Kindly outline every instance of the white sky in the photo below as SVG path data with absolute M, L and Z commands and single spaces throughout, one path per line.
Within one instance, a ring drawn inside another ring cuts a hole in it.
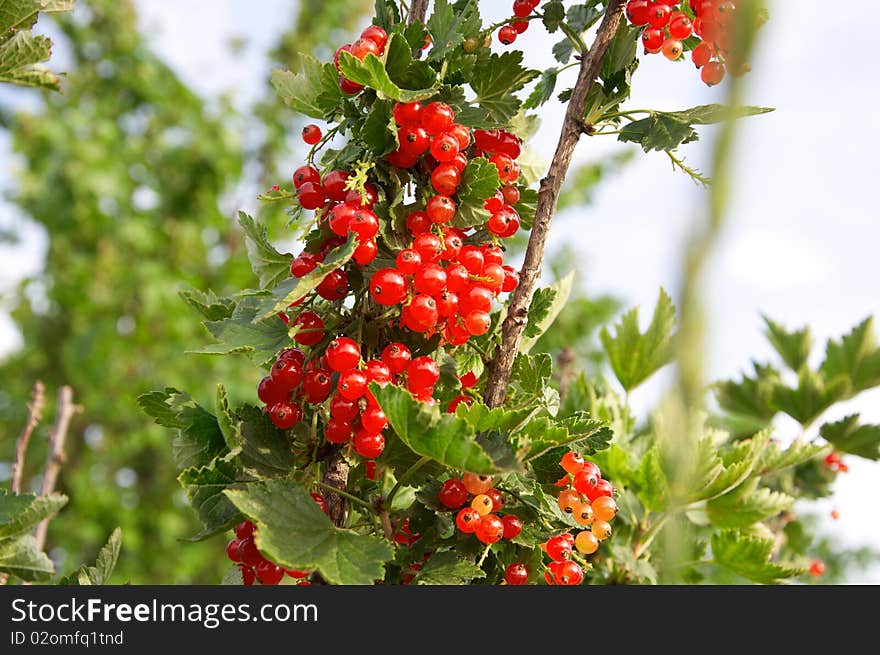
M 777 107 L 777 112 L 744 121 L 738 153 L 738 188 L 723 239 L 710 264 L 706 292 L 711 333 L 707 373 L 713 378 L 736 376 L 751 360 L 770 358 L 770 349 L 762 335 L 762 311 L 791 327 L 810 323 L 818 344 L 843 333 L 869 314 L 880 315 L 880 259 L 876 255 L 880 232 L 874 193 L 874 160 L 880 146 L 880 128 L 871 114 L 880 101 L 875 69 L 875 29 L 869 21 L 852 21 L 851 16 L 873 15 L 877 4 L 869 0 L 850 0 L 847 12 L 832 12 L 822 0 L 770 1 L 771 12 L 750 77 L 749 104 Z M 684 174 L 672 172 L 664 154 L 644 155 L 603 186 L 592 208 L 567 212 L 555 225 L 551 242 L 574 244 L 582 253 L 589 290 L 611 293 L 649 313 L 660 285 L 676 292 L 681 249 L 693 221 L 701 218 L 704 195 Z M 217 0 L 207 9 L 204 0 L 138 0 L 142 24 L 156 50 L 190 84 L 207 96 L 231 90 L 242 107 L 259 93 L 266 73 L 263 54 L 290 20 L 296 4 L 287 0 Z M 850 457 L 851 472 L 837 481 L 835 500 L 820 504 L 825 517 L 833 506 L 840 510 L 841 519 L 824 525 L 848 544 L 880 546 L 880 523 L 876 519 L 877 477 L 880 465 Z M 723 100 L 723 89 L 705 88 L 691 64 L 673 64 L 658 55 L 643 58 L 629 107 L 679 109 Z M 36 230 L 27 230 L 25 242 L 14 248 L 0 246 L 0 286 L 39 269 L 46 239 Z M 516 42 L 527 51 L 527 63 L 537 68 L 553 65 L 550 45 L 559 39 L 532 28 Z M 544 124 L 534 141 L 548 160 L 556 140 L 563 109 L 554 99 L 544 110 Z M 860 411 L 865 420 L 880 422 L 880 391 L 850 402 L 845 413 Z M 581 142 L 575 161 L 586 161 L 620 149 L 614 141 L 595 139 Z M 662 375 L 634 394 L 633 403 L 645 410 L 658 398 L 667 379 Z M 707 170 L 711 139 L 684 148 L 689 164 Z M 17 335 L 0 307 L 0 353 L 15 347 Z M 507 16 L 508 0 L 482 1 L 484 18 L 494 20 Z M 8 143 L 0 134 L 0 189 L 8 185 Z M 232 36 L 244 36 L 249 44 L 242 54 L 230 56 L 224 46 Z M 15 221 L 7 205 L 0 204 L 0 228 Z M 880 582 L 880 566 L 854 582 Z M 780 431 L 794 437 L 794 428 L 783 422 Z

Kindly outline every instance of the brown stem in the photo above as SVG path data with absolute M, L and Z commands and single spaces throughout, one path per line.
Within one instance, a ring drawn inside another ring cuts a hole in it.
M 426 18 L 429 0 L 412 0 L 411 6 L 408 19 L 408 23 L 411 24 L 417 20 L 424 23 Z
M 604 57 L 623 17 L 623 0 L 611 0 L 591 48 L 582 58 L 577 79 L 568 105 L 557 148 L 546 176 L 541 181 L 535 217 L 520 276 L 520 283 L 511 296 L 507 314 L 502 326 L 502 341 L 489 367 L 489 375 L 483 399 L 489 407 L 498 407 L 505 401 L 511 371 L 525 324 L 533 292 L 540 275 L 551 221 L 556 209 L 561 188 L 570 165 L 575 147 L 584 131 L 584 119 L 588 94 L 599 74 Z
M 324 460 L 324 470 L 322 482 L 327 485 L 342 490 L 346 488 L 349 470 L 349 465 L 345 458 L 342 446 L 335 446 Z M 323 495 L 327 508 L 328 515 L 336 526 L 342 526 L 345 520 L 346 512 L 346 505 L 344 497 L 324 489 Z
M 73 404 L 73 389 L 68 386 L 62 386 L 58 393 L 55 423 L 49 435 L 50 447 L 44 470 L 41 491 L 41 496 L 47 496 L 54 491 L 58 476 L 65 459 L 64 446 L 71 419 L 81 409 Z M 44 549 L 49 520 L 45 519 L 37 526 L 35 537 L 39 550 Z
M 16 443 L 15 456 L 12 469 L 11 489 L 13 493 L 20 493 L 26 454 L 29 442 L 33 432 L 42 418 L 42 411 L 45 405 L 44 384 L 39 380 L 34 383 L 30 401 L 27 405 L 28 411 L 27 421 Z

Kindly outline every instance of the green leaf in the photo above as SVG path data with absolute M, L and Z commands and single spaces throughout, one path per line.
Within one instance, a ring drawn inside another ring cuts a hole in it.
M 740 107 L 727 107 L 715 104 L 700 106 L 678 112 L 653 112 L 646 118 L 631 122 L 622 129 L 617 139 L 622 142 L 632 142 L 640 144 L 645 152 L 673 150 L 684 144 L 698 140 L 699 136 L 693 126 L 718 123 L 726 120 L 767 113 L 774 109 L 768 108 L 744 106 Z
M 536 291 L 529 306 L 527 322 L 519 348 L 521 353 L 527 354 L 538 340 L 551 326 L 567 303 L 573 287 L 576 271 L 572 270 L 549 287 L 541 288 Z
M 724 468 L 710 481 L 693 489 L 690 499 L 692 501 L 713 499 L 729 492 L 745 482 L 756 470 L 762 453 L 770 438 L 771 430 L 765 430 L 758 433 L 751 438 L 737 441 L 732 447 L 718 452 L 722 461 Z
M 616 377 L 626 391 L 631 391 L 670 361 L 672 354 L 672 332 L 675 322 L 675 309 L 671 299 L 665 290 L 661 289 L 651 322 L 646 332 L 642 334 L 639 328 L 639 309 L 635 308 L 624 314 L 617 326 L 613 338 L 607 328 L 603 328 L 600 337 Z
M 232 527 L 240 518 L 239 512 L 223 494 L 228 487 L 236 483 L 235 465 L 218 458 L 208 466 L 187 468 L 177 478 L 204 528 L 194 539 L 202 539 Z
M 552 53 L 557 61 L 561 64 L 567 64 L 573 53 L 573 43 L 566 37 L 552 46 Z
M 566 22 L 571 29 L 578 33 L 583 32 L 597 22 L 602 16 L 604 12 L 598 8 L 599 3 L 595 1 L 574 5 L 569 8 L 566 15 Z
M 645 453 L 637 473 L 640 488 L 638 496 L 647 510 L 654 511 L 663 511 L 668 503 L 669 491 L 669 484 L 662 465 L 660 451 L 656 445 Z
M 821 366 L 821 371 L 829 381 L 839 377 L 849 378 L 852 387 L 851 394 L 880 385 L 880 353 L 873 324 L 873 317 L 868 317 L 839 341 L 829 340 L 826 347 L 826 357 Z
M 406 390 L 388 385 L 382 388 L 374 383 L 370 388 L 387 417 L 393 430 L 404 444 L 417 454 L 428 457 L 448 467 L 478 474 L 492 474 L 516 468 L 501 467 L 477 441 L 475 429 L 466 421 L 458 416 L 442 412 L 440 407 L 416 401 Z
M 35 538 L 30 534 L 25 534 L 13 539 L 0 540 L 0 573 L 5 573 L 13 575 L 23 580 L 31 582 L 44 581 L 50 579 L 54 573 L 54 567 L 50 558 L 38 548 Z
M 235 412 L 237 417 L 236 429 L 241 446 L 241 451 L 237 458 L 247 472 L 261 478 L 286 476 L 294 469 L 294 456 L 285 432 L 275 427 L 268 415 L 260 409 L 251 405 L 245 405 Z
M 520 353 L 515 358 L 511 374 L 511 380 L 521 392 L 529 396 L 543 397 L 545 389 L 547 389 L 552 372 L 552 359 L 548 353 L 540 353 L 534 356 Z
M 791 332 L 787 330 L 781 325 L 764 316 L 764 320 L 767 327 L 766 336 L 782 359 L 792 370 L 797 372 L 807 361 L 813 345 L 812 338 L 809 327 L 804 327 L 803 329 Z
M 291 253 L 279 253 L 268 240 L 267 230 L 265 226 L 257 223 L 253 218 L 244 212 L 239 211 L 239 221 L 238 221 L 246 237 L 245 241 L 248 257 L 253 271 L 259 278 L 261 288 L 273 287 L 290 276 L 290 269 Z
M 188 394 L 169 387 L 162 391 L 155 391 L 139 396 L 137 402 L 144 412 L 150 416 L 160 425 L 177 430 L 177 434 L 172 443 L 172 448 L 174 459 L 179 469 L 207 466 L 218 456 L 226 452 L 226 443 L 216 417 L 196 403 Z
M 79 585 L 83 586 L 107 584 L 116 566 L 121 549 L 122 539 L 122 531 L 117 527 L 111 534 L 106 545 L 102 547 L 98 554 L 95 566 L 81 566 L 78 571 L 62 580 L 59 584 Z
M 206 319 L 212 321 L 222 320 L 231 316 L 236 304 L 234 299 L 230 298 L 218 298 L 212 291 L 204 292 L 190 289 L 179 293 L 180 297 L 191 307 L 200 313 Z
M 531 229 L 533 225 L 539 195 L 537 190 L 529 188 L 520 189 L 520 201 L 514 207 L 520 216 L 521 222 L 521 226 L 525 229 Z
M 775 516 L 791 508 L 795 499 L 791 496 L 765 488 L 757 488 L 758 480 L 753 481 L 708 502 L 706 508 L 710 522 L 717 528 L 746 528 L 753 524 Z
M 391 81 L 403 89 L 420 89 L 432 87 L 436 84 L 437 79 L 436 73 L 426 61 L 414 59 L 413 54 L 413 49 L 408 41 L 407 36 L 399 34 L 392 34 L 390 38 L 385 56 L 385 68 Z
M 383 538 L 361 535 L 350 530 L 336 528 L 310 496 L 307 490 L 290 481 L 275 480 L 253 484 L 242 490 L 227 490 L 226 495 L 241 512 L 257 522 L 256 541 L 261 552 L 272 561 L 286 568 L 306 570 L 317 570 L 324 579 L 333 584 L 352 585 L 367 585 L 384 576 L 383 564 L 392 558 L 393 552 L 388 542 Z
M 552 450 L 563 446 L 570 448 L 576 445 L 582 454 L 591 455 L 598 451 L 608 448 L 613 435 L 611 429 L 602 421 L 594 418 L 586 412 L 580 412 L 558 420 L 542 416 L 530 420 L 514 438 L 518 446 L 518 458 L 527 462 L 542 456 Z
M 827 448 L 820 444 L 814 444 L 796 440 L 788 448 L 783 450 L 777 441 L 771 441 L 762 452 L 756 469 L 760 475 L 764 475 L 798 465 L 810 460 Z
M 820 430 L 821 436 L 834 446 L 836 450 L 852 454 L 876 461 L 880 458 L 880 425 L 859 425 L 859 414 L 854 414 L 846 417 L 837 422 L 824 424 Z
M 474 101 L 486 114 L 486 119 L 497 127 L 505 127 L 516 114 L 522 102 L 513 94 L 538 75 L 539 71 L 526 69 L 522 66 L 523 56 L 522 51 L 508 51 L 500 55 L 493 53 L 478 64 L 481 73 L 469 82 L 476 96 Z
M 560 25 L 564 22 L 566 14 L 565 8 L 563 4 L 560 0 L 552 0 L 543 5 L 542 10 L 543 12 L 542 21 L 548 32 L 552 34 L 558 30 Z
M 0 492 L 0 541 L 32 531 L 41 522 L 54 516 L 68 501 L 67 496 L 57 493 L 53 493 L 48 496 L 37 496 L 33 494 L 13 494 L 2 488 Z
M 541 73 L 541 76 L 535 87 L 522 107 L 528 109 L 534 109 L 544 104 L 553 96 L 558 76 L 558 68 L 552 67 Z
M 472 560 L 460 557 L 454 550 L 433 554 L 418 572 L 415 579 L 415 583 L 421 585 L 457 585 L 468 584 L 475 579 L 485 578 L 485 572 L 476 566 Z
M 60 78 L 42 64 L 50 58 L 52 42 L 44 36 L 36 35 L 29 31 L 37 21 L 39 12 L 56 12 L 72 10 L 74 4 L 74 0 L 0 0 L 0 82 L 59 90 Z
M 788 578 L 801 575 L 805 570 L 793 566 L 777 564 L 770 561 L 774 545 L 773 539 L 759 537 L 734 530 L 726 530 L 712 535 L 711 540 L 712 554 L 714 562 L 745 578 L 761 584 L 776 584 Z
M 274 317 L 280 312 L 284 311 L 293 303 L 303 298 L 318 286 L 329 273 L 345 265 L 351 258 L 358 244 L 355 236 L 352 232 L 344 244 L 331 251 L 312 271 L 300 278 L 291 277 L 278 285 L 272 292 L 270 296 L 262 298 L 256 311 L 257 315 L 253 322 L 265 321 L 267 318 Z
M 805 426 L 809 425 L 827 409 L 837 401 L 845 399 L 850 395 L 851 383 L 848 378 L 838 377 L 829 382 L 824 377 L 821 372 L 815 372 L 805 367 L 798 373 L 798 385 L 796 389 L 780 384 L 773 388 L 771 399 L 771 405 L 774 409 L 784 412 Z
M 470 160 L 463 172 L 461 185 L 457 195 L 458 201 L 458 209 L 452 222 L 453 226 L 463 229 L 482 224 L 489 218 L 489 212 L 484 209 L 484 202 L 495 194 L 500 185 L 497 167 L 484 158 L 478 157 Z
M 449 56 L 451 52 L 462 45 L 465 39 L 476 36 L 482 30 L 482 24 L 476 0 L 468 0 L 460 7 L 454 9 L 453 5 L 447 0 L 435 0 L 433 12 L 427 23 L 428 31 L 431 36 L 432 44 L 428 57 L 429 61 L 441 62 Z
M 384 100 L 376 100 L 371 107 L 360 133 L 362 139 L 375 156 L 382 156 L 395 149 L 398 145 L 392 112 L 392 102 Z
M 456 375 L 462 376 L 472 371 L 478 379 L 482 377 L 485 367 L 482 357 L 479 353 L 469 348 L 455 348 L 452 353 L 455 364 L 456 371 Z
M 780 373 L 773 368 L 754 363 L 755 375 L 751 377 L 744 374 L 741 381 L 728 380 L 717 383 L 714 388 L 716 399 L 723 410 L 733 415 L 735 421 L 743 432 L 753 433 L 766 427 L 777 412 L 771 405 L 773 390 L 780 382 Z
M 362 61 L 347 52 L 342 52 L 339 59 L 340 73 L 347 78 L 355 82 L 375 90 L 380 98 L 395 100 L 401 102 L 409 102 L 426 99 L 436 94 L 437 88 L 433 85 L 427 88 L 414 90 L 402 89 L 393 82 L 381 59 L 370 53 Z
M 231 451 L 237 448 L 241 445 L 240 440 L 240 435 L 236 429 L 235 423 L 235 419 L 228 405 L 228 400 L 225 388 L 222 384 L 218 384 L 215 405 L 215 409 L 217 413 L 217 422 L 225 441 L 227 449 Z
M 267 322 L 258 322 L 257 315 L 267 301 L 266 297 L 247 296 L 240 299 L 229 318 L 216 321 L 207 321 L 202 324 L 218 342 L 204 346 L 200 349 L 186 352 L 197 354 L 213 355 L 246 354 L 256 365 L 262 365 L 273 359 L 276 353 L 291 342 L 287 325 L 279 319 Z
M 325 64 L 309 54 L 300 54 L 298 58 L 302 72 L 296 73 L 284 70 L 274 69 L 271 74 L 271 83 L 282 100 L 295 111 L 310 117 L 320 119 L 330 118 L 339 110 L 344 96 L 338 85 L 338 75 L 333 65 L 329 63 Z

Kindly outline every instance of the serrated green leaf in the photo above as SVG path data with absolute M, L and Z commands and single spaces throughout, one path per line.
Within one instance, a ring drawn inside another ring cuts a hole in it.
M 567 64 L 570 59 L 574 49 L 571 41 L 566 37 L 552 46 L 552 53 L 557 61 L 561 64 Z
M 107 584 L 116 566 L 121 549 L 122 539 L 122 531 L 117 527 L 111 534 L 107 542 L 98 553 L 95 566 L 81 566 L 78 571 L 58 583 L 62 584 L 76 584 L 81 586 L 102 585 Z
M 821 436 L 837 450 L 876 461 L 880 458 L 880 425 L 859 425 L 859 414 L 854 414 L 846 417 L 837 422 L 824 424 L 820 430 Z
M 694 489 L 690 501 L 705 500 L 710 500 L 729 492 L 747 480 L 756 469 L 762 453 L 770 438 L 771 430 L 765 430 L 758 433 L 751 438 L 738 441 L 731 447 L 718 452 L 725 467 L 710 483 L 701 488 Z
M 476 440 L 476 432 L 470 424 L 459 416 L 445 413 L 437 406 L 419 402 L 407 391 L 390 385 L 383 388 L 373 383 L 371 389 L 387 417 L 392 428 L 401 441 L 417 454 L 428 457 L 450 468 L 481 474 L 492 474 L 515 468 L 500 466 Z
M 574 5 L 569 8 L 566 14 L 566 22 L 571 29 L 579 33 L 584 31 L 596 23 L 602 16 L 604 12 L 599 9 L 600 3 L 595 0 L 591 2 Z
M 226 495 L 239 510 L 257 522 L 256 541 L 258 548 L 272 561 L 286 568 L 316 571 L 330 584 L 367 585 L 384 577 L 383 564 L 392 558 L 393 552 L 388 542 L 383 538 L 359 534 L 350 530 L 336 528 L 310 496 L 307 490 L 291 481 L 274 480 L 253 484 L 242 490 L 226 490 Z
M 215 406 L 217 421 L 227 447 L 230 451 L 235 449 L 240 446 L 240 435 L 236 429 L 235 420 L 229 407 L 228 400 L 225 388 L 222 384 L 218 384 Z
M 240 299 L 229 318 L 217 321 L 205 321 L 204 326 L 217 342 L 189 352 L 195 354 L 215 355 L 246 354 L 256 365 L 262 365 L 270 361 L 278 351 L 290 344 L 289 328 L 280 320 L 258 322 L 257 315 L 266 301 L 266 297 L 247 296 Z
M 727 107 L 720 105 L 704 105 L 681 111 L 671 112 L 653 112 L 646 118 L 631 122 L 621 129 L 618 140 L 622 142 L 631 142 L 640 144 L 645 152 L 674 150 L 681 145 L 696 141 L 699 137 L 693 125 L 704 125 L 771 112 L 774 109 L 758 107 Z
M 560 25 L 564 22 L 566 14 L 565 8 L 563 4 L 560 0 L 552 0 L 541 7 L 543 12 L 542 21 L 548 32 L 552 34 L 558 30 Z
M 219 298 L 211 291 L 204 292 L 190 289 L 179 293 L 180 297 L 191 307 L 197 311 L 206 319 L 212 321 L 222 320 L 231 316 L 236 304 L 234 299 L 230 298 Z
M 526 423 L 513 437 L 518 447 L 518 458 L 527 462 L 538 458 L 553 450 L 563 446 L 569 448 L 576 446 L 582 454 L 591 455 L 608 447 L 613 436 L 612 431 L 605 423 L 592 417 L 585 411 L 564 418 L 554 419 L 544 416 L 534 418 Z
M 661 511 L 666 508 L 669 498 L 669 484 L 662 465 L 660 452 L 658 447 L 654 446 L 645 453 L 640 464 L 637 474 L 640 489 L 638 496 L 647 510 L 654 511 Z
M 497 127 L 504 127 L 516 114 L 522 102 L 513 94 L 538 75 L 539 71 L 526 69 L 522 66 L 523 56 L 522 51 L 508 51 L 500 55 L 493 53 L 477 64 L 481 73 L 469 82 L 475 94 L 474 103 L 486 112 L 486 120 Z
M 361 138 L 373 154 L 380 157 L 395 149 L 398 145 L 396 133 L 394 129 L 394 121 L 392 113 L 392 101 L 376 100 L 370 109 L 360 133 Z
M 437 88 L 433 84 L 429 87 L 415 90 L 403 89 L 392 81 L 382 60 L 371 53 L 366 55 L 363 60 L 359 60 L 348 52 L 342 52 L 339 59 L 340 73 L 345 77 L 376 91 L 380 98 L 395 100 L 401 102 L 409 102 L 426 99 L 436 94 Z
M 768 339 L 785 363 L 794 371 L 798 371 L 807 361 L 813 345 L 811 333 L 809 327 L 794 331 L 789 331 L 783 326 L 764 316 L 764 320 L 767 328 L 765 333 Z
M 235 460 L 241 464 L 245 471 L 261 478 L 274 477 L 284 477 L 294 469 L 294 456 L 285 433 L 273 424 L 268 414 L 251 405 L 245 405 L 236 411 L 236 422 L 235 427 L 241 447 L 241 451 Z
M 358 244 L 356 237 L 352 232 L 345 244 L 334 249 L 310 272 L 300 278 L 290 277 L 273 289 L 271 295 L 261 298 L 253 322 L 264 321 L 268 318 L 275 317 L 280 312 L 284 311 L 293 303 L 303 298 L 318 286 L 329 273 L 345 265 L 351 258 Z
M 521 226 L 524 229 L 530 230 L 533 226 L 537 205 L 539 195 L 537 190 L 529 188 L 520 189 L 520 200 L 514 207 L 520 216 Z
M 497 167 L 484 158 L 478 157 L 470 160 L 462 174 L 462 181 L 457 195 L 458 201 L 458 208 L 455 216 L 452 221 L 452 226 L 463 229 L 482 224 L 489 218 L 489 212 L 484 209 L 484 202 L 495 194 L 500 185 Z
M 725 380 L 714 385 L 715 396 L 722 409 L 732 415 L 733 419 L 743 432 L 753 433 L 766 427 L 777 412 L 771 405 L 773 390 L 781 380 L 779 372 L 771 367 L 754 363 L 755 375 L 749 376 L 744 374 L 741 381 Z
M 14 494 L 4 489 L 0 489 L 0 540 L 8 539 L 31 531 L 41 522 L 54 516 L 63 507 L 68 503 L 68 497 L 62 494 L 54 493 L 47 496 L 37 496 L 33 494 Z
M 290 269 L 291 253 L 279 253 L 268 240 L 268 235 L 266 227 L 257 223 L 253 218 L 240 210 L 238 222 L 244 232 L 247 253 L 253 272 L 258 276 L 261 288 L 273 287 L 290 276 Z
M 421 585 L 455 585 L 468 584 L 475 579 L 485 578 L 485 572 L 478 568 L 473 561 L 459 556 L 455 551 L 447 551 L 432 555 L 416 574 L 415 583 Z
M 712 535 L 711 540 L 712 555 L 714 562 L 745 578 L 761 584 L 777 584 L 789 578 L 801 575 L 805 570 L 794 566 L 777 564 L 770 561 L 774 545 L 773 539 L 767 539 L 751 535 L 735 530 L 726 530 Z
M 399 34 L 392 34 L 389 40 L 385 56 L 385 68 L 391 81 L 402 89 L 421 89 L 433 87 L 437 80 L 437 74 L 426 61 L 415 59 L 413 55 L 413 50 L 407 36 Z M 411 32 L 414 26 L 407 29 Z
M 60 78 L 40 63 L 50 59 L 52 42 L 47 37 L 35 35 L 28 31 L 14 33 L 9 39 L 0 39 L 0 83 L 8 83 L 25 86 L 42 87 L 58 91 L 60 84 Z
M 523 106 L 525 109 L 534 109 L 544 104 L 553 96 L 558 76 L 558 68 L 552 67 L 543 71 L 540 78 L 532 92 L 527 99 Z
M 827 382 L 821 372 L 815 372 L 805 367 L 798 373 L 798 385 L 795 389 L 782 384 L 774 386 L 771 396 L 771 405 L 775 410 L 784 412 L 805 426 L 809 425 L 834 403 L 849 397 L 852 387 L 849 377 L 837 377 Z
M 0 540 L 0 573 L 7 573 L 26 581 L 33 582 L 44 581 L 50 579 L 54 573 L 54 566 L 50 558 L 38 548 L 35 538 L 30 534 L 24 534 L 12 539 Z
M 478 379 L 482 377 L 485 367 L 482 356 L 474 350 L 467 348 L 457 348 L 453 350 L 452 356 L 455 363 L 456 374 L 460 377 L 472 371 Z
M 771 441 L 761 454 L 756 470 L 762 475 L 779 471 L 792 466 L 796 466 L 810 460 L 827 448 L 820 444 L 814 444 L 796 440 L 783 450 L 777 441 Z
M 832 339 L 827 342 L 825 359 L 821 366 L 821 371 L 829 381 L 844 376 L 849 379 L 852 387 L 851 394 L 880 385 L 880 353 L 873 324 L 873 317 L 869 317 L 838 341 Z
M 751 481 L 726 494 L 710 500 L 705 507 L 710 521 L 716 528 L 747 528 L 753 524 L 775 516 L 791 508 L 795 499 L 791 496 L 765 488 L 758 488 L 758 478 Z
M 639 328 L 639 312 L 637 307 L 624 314 L 615 328 L 615 334 L 613 338 L 607 328 L 603 328 L 600 337 L 616 377 L 626 391 L 631 391 L 669 362 L 672 356 L 671 344 L 675 319 L 675 308 L 669 295 L 661 288 L 659 296 L 650 325 L 643 335 Z
M 179 482 L 204 528 L 194 539 L 199 540 L 230 528 L 241 518 L 238 511 L 223 494 L 228 487 L 236 483 L 236 472 L 233 464 L 217 457 L 207 466 L 197 468 L 193 467 L 183 470 L 178 477 Z
M 333 65 L 323 63 L 311 55 L 300 54 L 298 58 L 301 68 L 299 73 L 274 68 L 271 74 L 271 83 L 282 100 L 295 111 L 310 117 L 320 119 L 329 118 L 339 110 L 343 96 L 338 84 L 338 76 Z
M 535 293 L 529 306 L 527 322 L 519 348 L 521 353 L 528 354 L 536 342 L 552 325 L 568 301 L 573 287 L 576 271 L 573 270 L 548 287 L 538 289 Z
M 207 466 L 217 457 L 226 452 L 226 446 L 223 434 L 215 416 L 196 403 L 188 394 L 169 387 L 162 391 L 149 392 L 138 397 L 137 402 L 144 412 L 150 416 L 160 425 L 177 430 L 172 446 L 173 456 L 179 470 Z
M 432 14 L 427 23 L 428 31 L 431 36 L 431 49 L 428 55 L 428 60 L 440 62 L 447 58 L 453 50 L 460 47 L 466 38 L 475 37 L 482 30 L 482 24 L 476 0 L 467 0 L 455 7 L 447 0 L 435 0 Z
M 527 400 L 538 399 L 543 399 L 552 374 L 552 360 L 549 354 L 543 352 L 533 356 L 527 354 L 519 353 L 515 359 L 511 374 L 511 382 L 515 389 L 525 396 Z

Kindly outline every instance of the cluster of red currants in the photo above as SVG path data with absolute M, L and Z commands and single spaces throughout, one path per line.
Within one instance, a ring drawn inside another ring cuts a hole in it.
M 824 460 L 825 465 L 832 471 L 836 473 L 847 473 L 849 469 L 848 465 L 842 461 L 842 454 L 836 451 L 833 451 L 826 456 Z
M 388 38 L 386 31 L 379 26 L 371 25 L 362 31 L 359 37 L 353 43 L 344 45 L 338 48 L 334 56 L 334 64 L 339 71 L 339 57 L 341 52 L 347 52 L 361 61 L 369 54 L 380 56 L 384 53 Z M 340 74 L 339 81 L 339 86 L 345 94 L 354 94 L 360 92 L 364 86 L 346 78 Z
M 567 474 L 556 484 L 565 487 L 558 496 L 557 501 L 559 509 L 573 518 L 578 525 L 589 529 L 581 530 L 575 536 L 568 532 L 550 538 L 542 547 L 551 559 L 544 576 L 548 584 L 563 585 L 579 585 L 585 576 L 582 567 L 571 560 L 573 548 L 583 555 L 591 555 L 597 551 L 601 542 L 610 537 L 612 530 L 610 524 L 619 509 L 612 497 L 613 489 L 607 480 L 602 479 L 600 468 L 593 463 L 585 461 L 580 454 L 571 451 L 562 456 L 561 465 Z
M 512 9 L 513 16 L 510 22 L 499 28 L 497 35 L 500 42 L 505 45 L 510 45 L 515 41 L 518 35 L 524 33 L 529 28 L 529 22 L 528 18 L 540 3 L 540 0 L 514 0 Z
M 443 482 L 438 493 L 438 501 L 442 506 L 451 510 L 459 510 L 456 516 L 456 526 L 462 533 L 475 535 L 480 542 L 489 545 L 504 539 L 513 539 L 522 532 L 522 521 L 512 513 L 501 517 L 496 513 L 504 506 L 501 492 L 493 487 L 493 476 L 464 473 L 461 479 L 451 478 Z
M 733 65 L 730 54 L 732 35 L 728 27 L 733 23 L 736 9 L 735 3 L 729 0 L 629 0 L 626 6 L 626 15 L 633 25 L 646 27 L 641 37 L 646 53 L 652 54 L 661 53 L 670 60 L 678 60 L 684 52 L 684 41 L 691 37 L 698 37 L 702 41 L 692 49 L 692 61 L 701 71 L 701 80 L 711 86 L 720 83 L 728 72 L 735 74 L 747 73 L 748 67 L 741 64 Z
M 295 579 L 302 580 L 297 584 L 304 585 L 310 584 L 306 579 L 311 573 L 292 569 L 285 569 L 276 565 L 261 554 L 256 545 L 254 539 L 255 525 L 249 521 L 245 521 L 234 527 L 235 537 L 227 545 L 227 556 L 234 563 L 238 564 L 242 577 L 243 583 L 248 586 L 253 585 L 256 580 L 263 585 L 271 586 L 278 585 L 286 574 Z

